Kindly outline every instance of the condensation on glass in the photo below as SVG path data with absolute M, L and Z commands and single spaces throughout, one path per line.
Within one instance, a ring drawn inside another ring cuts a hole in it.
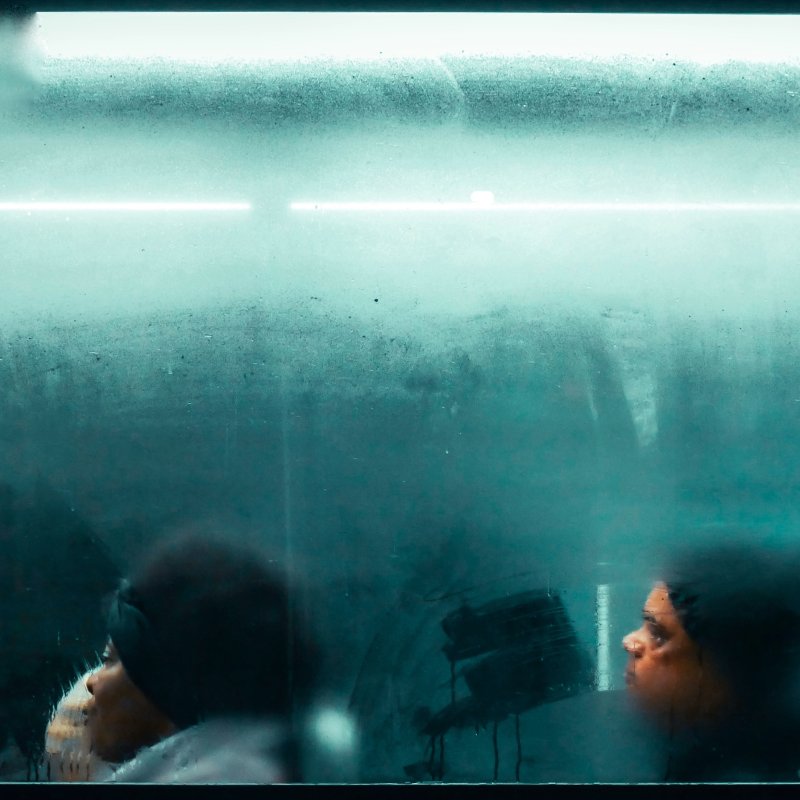
M 43 688 L 92 660 L 103 639 L 100 600 L 132 556 L 167 531 L 199 522 L 269 546 L 303 578 L 302 610 L 324 632 L 327 692 L 357 725 L 359 781 L 658 781 L 650 740 L 625 717 L 622 635 L 635 626 L 661 556 L 693 526 L 740 525 L 787 541 L 796 535 L 800 405 L 800 196 L 800 73 L 797 18 L 422 14 L 96 15 L 47 13 L 2 29 L 5 47 L 0 66 L 0 509 L 3 633 L 0 679 L 6 778 L 26 776 L 25 749 L 42 738 Z M 340 720 L 329 723 L 329 739 L 343 736 Z

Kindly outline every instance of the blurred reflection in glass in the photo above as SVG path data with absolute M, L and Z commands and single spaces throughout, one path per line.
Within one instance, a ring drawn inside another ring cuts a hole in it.
M 663 573 L 663 581 L 657 582 L 644 603 L 642 626 L 622 639 L 629 658 L 625 676 L 630 696 L 664 734 L 668 754 L 665 781 L 719 780 L 796 781 L 800 764 L 800 706 L 798 699 L 800 633 L 798 553 L 755 546 L 738 537 L 717 546 L 704 545 L 682 552 Z

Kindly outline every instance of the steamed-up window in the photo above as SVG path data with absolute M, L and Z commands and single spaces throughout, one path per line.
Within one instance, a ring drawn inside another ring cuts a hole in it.
M 675 549 L 744 537 L 769 559 L 799 539 L 800 433 L 800 19 L 795 17 L 550 14 L 41 13 L 0 23 L 0 748 L 0 778 L 12 780 L 72 778 L 65 753 L 85 748 L 79 676 L 96 667 L 106 642 L 108 597 L 139 556 L 177 530 L 202 529 L 263 548 L 297 580 L 291 606 L 319 642 L 320 682 L 312 708 L 303 709 L 304 781 L 603 782 L 772 779 L 800 769 L 800 745 L 770 772 L 751 751 L 713 742 L 703 751 L 639 706 L 647 672 L 636 668 L 681 640 L 662 628 L 665 597 L 647 597 Z M 727 676 L 724 691 L 702 681 L 692 707 L 722 716 L 713 698 L 736 694 Z M 54 703 L 75 685 L 74 704 L 45 736 Z M 648 638 L 623 649 L 622 637 L 644 623 Z M 655 672 L 654 685 L 674 698 L 673 675 Z

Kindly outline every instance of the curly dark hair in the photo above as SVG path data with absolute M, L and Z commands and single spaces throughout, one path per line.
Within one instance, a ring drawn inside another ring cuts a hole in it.
M 733 694 L 731 708 L 715 729 L 692 733 L 691 745 L 682 754 L 678 779 L 714 779 L 718 774 L 742 778 L 796 780 L 800 759 L 794 744 L 800 731 L 800 552 L 796 547 L 760 545 L 743 531 L 733 530 L 726 536 L 716 536 L 716 543 L 706 543 L 684 549 L 673 560 L 663 576 L 672 604 L 688 635 L 698 646 L 702 657 L 711 660 L 728 682 Z

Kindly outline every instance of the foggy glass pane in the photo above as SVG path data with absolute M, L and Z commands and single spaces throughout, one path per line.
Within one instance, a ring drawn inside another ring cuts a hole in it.
M 300 578 L 299 610 L 318 633 L 324 652 L 323 709 L 316 719 L 307 769 L 308 781 L 599 782 L 661 781 L 665 774 L 660 740 L 627 705 L 621 637 L 640 623 L 642 605 L 666 554 L 698 528 L 744 527 L 769 550 L 797 541 L 800 464 L 800 225 L 800 75 L 798 19 L 561 15 L 220 15 L 209 18 L 39 14 L 27 23 L 0 27 L 0 535 L 3 539 L 0 779 L 46 779 L 39 762 L 51 706 L 95 660 L 105 641 L 102 602 L 135 557 L 171 531 L 198 525 L 265 546 Z

